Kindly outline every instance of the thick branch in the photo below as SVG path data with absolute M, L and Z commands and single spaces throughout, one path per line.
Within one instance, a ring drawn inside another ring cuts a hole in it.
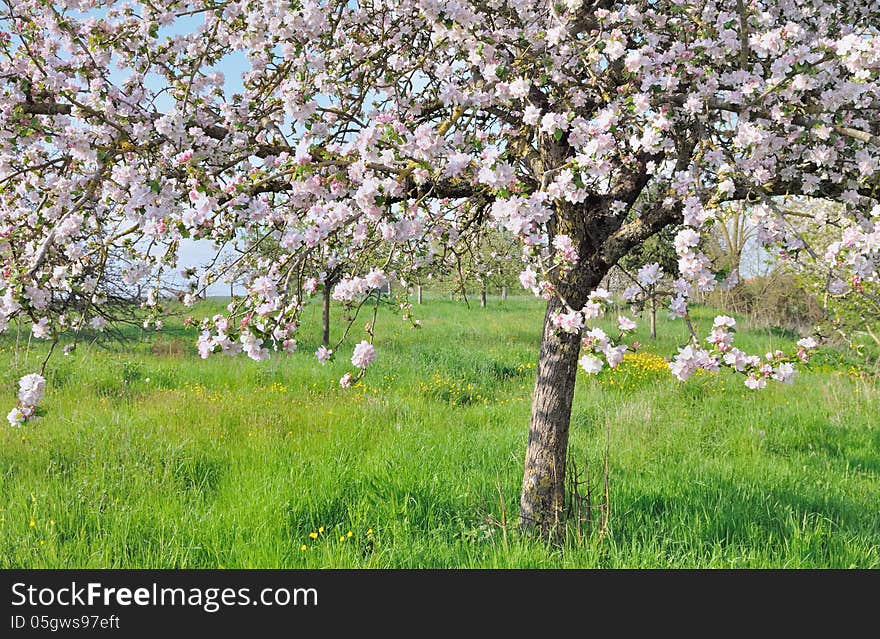
M 613 265 L 634 248 L 669 225 L 683 223 L 681 204 L 677 202 L 671 207 L 663 206 L 662 202 L 620 227 L 621 228 L 604 241 L 600 257 L 607 265 Z

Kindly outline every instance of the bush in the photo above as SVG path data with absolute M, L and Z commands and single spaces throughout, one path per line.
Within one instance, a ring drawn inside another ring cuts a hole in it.
M 787 274 L 772 274 L 768 276 L 748 278 L 729 291 L 716 290 L 707 296 L 706 302 L 711 305 L 721 307 L 749 317 L 754 324 L 761 326 L 773 326 L 801 333 L 811 331 L 815 325 L 823 319 L 822 307 L 813 295 L 800 285 L 795 277 Z

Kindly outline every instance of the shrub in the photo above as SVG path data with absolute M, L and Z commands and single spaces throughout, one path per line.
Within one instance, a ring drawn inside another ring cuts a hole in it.
M 728 309 L 746 316 L 756 325 L 778 327 L 802 333 L 811 331 L 823 318 L 823 312 L 819 301 L 802 286 L 798 282 L 796 278 L 788 274 L 776 273 L 767 276 L 748 278 L 729 291 L 716 290 L 707 296 L 706 303 Z

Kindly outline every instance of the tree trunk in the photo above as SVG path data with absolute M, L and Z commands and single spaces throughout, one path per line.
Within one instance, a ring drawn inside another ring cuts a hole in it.
M 549 320 L 553 314 L 564 309 L 561 303 L 555 298 L 549 302 L 545 316 L 535 390 L 533 397 L 531 419 L 520 504 L 520 521 L 523 528 L 550 531 L 561 521 L 565 504 L 565 475 L 569 427 L 580 345 L 580 335 L 558 333 Z
M 616 235 L 626 216 L 609 208 L 609 197 L 590 196 L 581 204 L 574 206 L 555 201 L 556 210 L 548 224 L 548 239 L 564 234 L 572 240 L 580 259 L 575 267 L 558 272 L 550 281 L 566 304 L 554 294 L 548 304 L 544 322 L 520 500 L 520 526 L 522 530 L 559 535 L 564 529 L 561 524 L 566 506 L 565 491 L 566 460 L 571 412 L 582 336 L 555 330 L 552 320 L 557 313 L 570 309 L 581 309 L 587 301 L 589 293 L 600 283 L 613 265 L 628 250 L 626 234 L 618 239 Z M 624 171 L 614 188 L 622 202 L 632 205 L 650 178 L 640 161 L 635 171 Z M 537 172 L 546 174 L 547 169 L 562 166 L 569 158 L 567 149 L 543 133 L 539 138 L 540 156 L 536 162 Z
M 329 348 L 330 342 L 330 307 L 331 297 L 330 286 L 328 282 L 325 282 L 323 293 L 322 336 L 322 342 L 325 347 Z
M 505 286 L 502 286 L 501 293 L 501 298 L 502 302 L 507 300 L 507 290 Z
M 422 303 L 422 289 L 421 285 L 416 285 L 416 290 L 417 304 L 421 305 Z
M 487 303 L 486 296 L 487 295 L 485 286 L 483 286 L 482 288 L 481 286 L 480 297 L 480 306 L 485 309 Z
M 652 295 L 651 297 L 650 312 L 650 338 L 656 340 L 656 310 L 657 312 L 656 303 L 656 297 Z

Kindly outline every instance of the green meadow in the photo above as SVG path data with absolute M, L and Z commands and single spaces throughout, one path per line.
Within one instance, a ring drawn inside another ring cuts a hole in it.
M 683 323 L 660 320 L 656 343 L 640 325 L 638 354 L 595 378 L 580 373 L 573 412 L 570 457 L 579 471 L 581 496 L 594 506 L 558 540 L 526 538 L 516 532 L 516 515 L 543 309 L 539 299 L 490 297 L 487 309 L 430 295 L 416 311 L 424 326 L 416 331 L 387 308 L 380 311 L 376 328 L 377 360 L 362 383 L 349 390 L 337 385 L 367 318 L 358 319 L 337 360 L 322 367 L 312 356 L 320 340 L 319 307 L 308 308 L 299 335 L 299 352 L 257 363 L 242 356 L 199 359 L 195 347 L 197 332 L 176 319 L 160 333 L 129 329 L 124 340 L 83 340 L 70 356 L 56 350 L 47 368 L 47 392 L 38 418 L 20 428 L 0 427 L 0 568 L 171 567 L 177 568 L 302 567 L 880 567 L 880 396 L 876 382 L 845 354 L 826 347 L 792 385 L 749 391 L 733 373 L 699 374 L 684 384 L 671 377 L 663 361 L 687 338 Z M 13 328 L 0 339 L 0 397 L 12 408 L 20 375 L 37 370 L 48 348 Z M 736 343 L 749 352 L 791 347 L 798 336 L 775 330 L 750 328 L 743 322 Z M 222 308 L 223 300 L 211 300 L 191 311 L 198 318 Z M 695 321 L 705 334 L 715 313 L 697 307 Z M 341 309 L 335 309 L 334 338 L 342 331 Z

